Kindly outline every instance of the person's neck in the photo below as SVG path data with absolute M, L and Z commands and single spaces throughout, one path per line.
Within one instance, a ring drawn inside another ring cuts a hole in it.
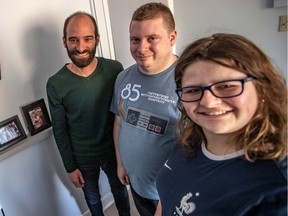
M 77 66 L 73 63 L 68 64 L 67 67 L 68 69 L 79 76 L 86 77 L 90 76 L 93 73 L 97 66 L 98 61 L 96 57 L 95 57 L 89 65 L 85 67 L 81 68 Z
M 229 134 L 225 135 L 221 134 L 215 134 L 207 133 L 206 131 L 205 136 L 207 141 L 206 145 L 206 149 L 210 152 L 216 155 L 225 155 L 239 151 L 238 150 L 235 141 L 233 138 L 233 135 Z
M 139 67 L 140 71 L 145 74 L 151 75 L 155 75 L 161 73 L 167 69 L 173 64 L 177 61 L 178 57 L 176 55 L 172 54 L 171 55 L 169 59 L 168 58 L 164 65 L 159 66 L 156 68 L 143 68 Z

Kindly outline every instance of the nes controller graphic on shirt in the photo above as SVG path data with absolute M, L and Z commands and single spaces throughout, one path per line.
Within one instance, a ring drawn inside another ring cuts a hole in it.
M 169 122 L 169 118 L 153 113 L 149 112 L 136 108 L 132 107 L 128 107 L 128 111 L 126 117 L 126 121 L 129 125 L 130 124 L 139 129 L 147 131 L 154 134 L 161 135 L 165 134 L 166 129 Z

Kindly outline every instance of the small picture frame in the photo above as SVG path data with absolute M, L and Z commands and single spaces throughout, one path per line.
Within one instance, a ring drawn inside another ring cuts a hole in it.
M 51 121 L 45 103 L 44 99 L 43 98 L 41 99 L 33 102 L 26 105 L 24 105 L 20 106 L 21 111 L 26 125 L 28 129 L 31 136 L 32 136 L 42 131 L 51 127 Z
M 0 123 L 0 151 L 2 151 L 7 148 L 17 143 L 26 138 L 27 138 L 27 136 L 25 132 L 19 119 L 18 115 L 15 115 L 1 122 Z

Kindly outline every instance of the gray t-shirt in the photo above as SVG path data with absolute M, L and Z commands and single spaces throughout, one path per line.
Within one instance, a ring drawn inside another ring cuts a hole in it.
M 167 69 L 159 74 L 153 75 L 143 74 L 138 68 L 137 63 L 120 73 L 116 79 L 113 99 L 110 110 L 121 118 L 121 127 L 119 133 L 118 145 L 121 158 L 129 177 L 130 182 L 133 188 L 139 195 L 148 199 L 158 200 L 159 198 L 156 188 L 156 175 L 167 159 L 171 151 L 176 144 L 176 133 L 174 129 L 174 125 L 180 116 L 180 112 L 177 108 L 177 96 L 175 92 L 176 84 L 175 86 L 174 75 L 175 63 Z

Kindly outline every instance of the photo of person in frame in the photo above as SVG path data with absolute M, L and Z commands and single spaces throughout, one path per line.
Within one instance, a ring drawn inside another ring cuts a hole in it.
M 21 135 L 19 129 L 18 129 L 16 124 L 13 122 L 11 122 L 11 123 L 7 125 L 0 128 L 0 145 L 2 145 L 6 143 L 15 138 L 16 138 Z
M 40 106 L 33 109 L 34 110 L 29 111 L 29 115 L 31 119 L 33 127 L 34 127 L 34 129 L 40 128 L 42 126 L 46 124 L 45 118 L 42 111 L 41 107 Z

